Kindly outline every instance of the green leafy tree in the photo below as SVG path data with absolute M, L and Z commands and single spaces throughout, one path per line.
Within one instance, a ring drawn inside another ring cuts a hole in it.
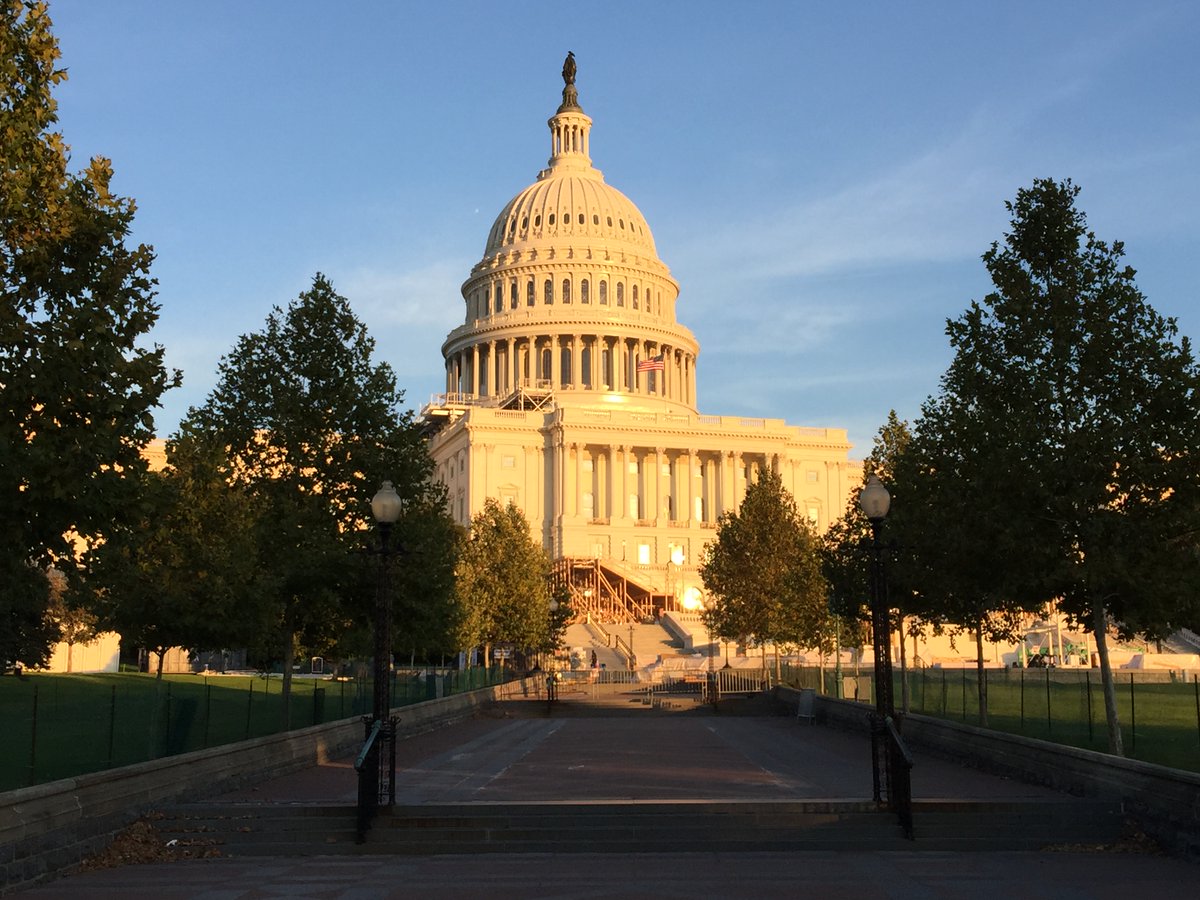
M 1200 566 L 1197 555 L 1200 424 L 1200 378 L 1188 340 L 1178 335 L 1176 323 L 1157 314 L 1136 286 L 1121 243 L 1106 244 L 1087 229 L 1084 213 L 1075 207 L 1077 186 L 1045 179 L 1021 190 L 1007 207 L 1012 217 L 1009 232 L 982 256 L 996 289 L 947 326 L 955 357 L 915 428 L 921 504 L 942 527 L 921 529 L 927 537 L 940 532 L 942 541 L 926 540 L 926 571 L 941 570 L 945 585 L 936 591 L 962 607 L 974 591 L 990 610 L 998 603 L 1025 605 L 1059 598 L 1064 612 L 1093 633 L 1102 670 L 1110 751 L 1123 753 L 1107 645 L 1109 630 L 1160 636 L 1195 618 L 1200 595 Z
M 718 520 L 716 539 L 706 546 L 699 574 L 711 601 L 705 615 L 707 628 L 723 639 L 751 638 L 764 648 L 764 671 L 766 642 L 815 647 L 831 632 L 826 582 L 822 573 L 818 539 L 812 525 L 800 513 L 777 472 L 763 471 L 748 487 L 738 510 L 723 513 Z
M 870 524 L 859 505 L 858 490 L 848 497 L 846 510 L 825 532 L 821 540 L 822 567 L 829 587 L 829 605 L 846 642 L 854 641 L 860 646 L 867 641 L 870 618 Z M 863 479 L 875 473 L 894 493 L 894 468 L 911 441 L 910 427 L 892 410 L 876 435 L 872 449 L 863 462 Z M 902 679 L 902 709 L 908 709 L 907 662 L 903 638 L 907 633 L 918 630 L 922 622 L 916 617 L 908 615 L 911 605 L 908 601 L 909 592 L 897 577 L 898 573 L 894 563 L 884 567 L 888 583 L 887 595 L 895 611 L 894 624 L 900 638 L 900 655 Z M 894 547 L 889 553 L 889 563 L 893 563 L 897 551 Z M 889 523 L 888 533 L 895 531 Z
M 311 286 L 285 309 L 273 308 L 262 331 L 242 336 L 220 363 L 218 384 L 201 407 L 190 410 L 182 428 L 185 435 L 203 435 L 226 448 L 223 477 L 249 494 L 256 509 L 255 545 L 262 590 L 271 610 L 257 644 L 260 650 L 283 661 L 285 717 L 295 655 L 299 645 L 322 654 L 341 640 L 351 621 L 373 602 L 364 589 L 362 573 L 367 564 L 360 552 L 373 524 L 369 502 L 383 480 L 391 480 L 406 503 L 431 510 L 444 507 L 444 487 L 433 481 L 433 465 L 410 411 L 401 409 L 402 396 L 390 366 L 373 360 L 374 342 L 345 300 L 323 275 L 317 274 Z M 393 532 L 399 547 L 408 544 L 406 531 L 418 518 L 406 515 Z M 429 589 L 447 591 L 444 577 Z
M 179 381 L 163 367 L 163 349 L 144 340 L 159 315 L 149 271 L 153 253 L 146 245 L 127 246 L 135 209 L 133 202 L 111 193 L 112 166 L 99 156 L 79 173 L 68 172 L 68 147 L 54 128 L 57 119 L 53 88 L 65 79 L 45 2 L 7 2 L 0 6 L 0 303 L 0 579 L 0 657 L 43 664 L 58 630 L 45 616 L 50 598 L 43 571 L 52 564 L 69 576 L 131 506 L 144 465 L 139 452 L 152 436 L 152 412 L 164 391 Z
M 552 646 L 553 638 L 550 608 L 549 558 L 540 544 L 534 541 L 528 522 L 521 510 L 511 503 L 503 506 L 494 498 L 487 498 L 482 510 L 473 517 L 469 536 L 462 546 L 457 573 L 458 620 L 458 644 L 465 649 L 483 645 L 486 659 L 493 644 L 506 643 L 525 650 L 542 650 Z
M 103 586 L 90 604 L 103 627 L 119 632 L 126 643 L 142 647 L 157 655 L 157 677 L 161 678 L 165 652 L 177 646 L 193 650 L 244 646 L 258 633 L 258 621 L 263 615 L 255 542 L 256 510 L 243 487 L 228 482 L 223 472 L 224 448 L 192 439 L 175 439 L 168 444 L 168 465 L 163 471 L 146 474 L 135 521 L 99 548 L 94 572 Z

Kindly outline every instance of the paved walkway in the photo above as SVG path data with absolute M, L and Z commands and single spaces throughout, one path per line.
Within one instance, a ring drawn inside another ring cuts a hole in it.
M 21 897 L 235 900 L 272 897 L 359 898 L 458 897 L 621 898 L 776 897 L 983 898 L 1195 898 L 1200 868 L 1179 861 L 1145 855 L 1063 852 L 946 853 L 915 850 L 900 852 L 561 854 L 407 857 L 317 857 L 302 859 L 220 859 L 141 865 L 74 875 L 22 893 Z M 402 742 L 398 748 L 398 802 L 407 804 L 512 800 L 868 798 L 870 794 L 870 764 L 866 739 L 784 718 L 646 715 L 546 719 L 541 704 L 510 705 L 504 717 L 482 717 Z M 1047 790 L 990 776 L 918 753 L 912 781 L 916 799 L 1057 797 Z M 343 759 L 219 798 L 223 802 L 352 804 L 355 790 L 351 761 Z

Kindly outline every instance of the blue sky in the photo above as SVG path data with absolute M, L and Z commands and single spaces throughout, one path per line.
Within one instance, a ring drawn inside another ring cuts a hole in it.
M 60 126 L 78 169 L 94 153 L 113 158 L 117 191 L 138 201 L 135 239 L 154 245 L 162 313 L 154 337 L 185 378 L 155 419 L 163 437 L 213 388 L 217 362 L 241 334 L 259 330 L 273 305 L 286 305 L 322 271 L 351 302 L 417 409 L 443 384 L 440 342 L 464 316 L 459 286 L 481 255 L 493 217 L 545 164 L 550 148 L 545 122 L 560 101 L 562 57 L 576 52 L 580 103 L 593 120 L 593 163 L 646 214 L 662 258 L 682 285 L 678 316 L 699 338 L 698 393 L 702 413 L 785 418 L 790 424 L 846 427 L 861 458 L 890 408 L 911 420 L 950 360 L 943 325 L 990 289 L 979 255 L 1008 227 L 1004 203 L 1036 177 L 1073 178 L 1092 228 L 1103 240 L 1122 240 L 1149 301 L 1194 340 L 1200 333 L 1195 271 L 1200 261 L 1200 3 L 1166 2 L 660 2 L 242 2 L 167 3 L 160 0 L 51 0 L 51 12 L 70 79 L 58 90 Z

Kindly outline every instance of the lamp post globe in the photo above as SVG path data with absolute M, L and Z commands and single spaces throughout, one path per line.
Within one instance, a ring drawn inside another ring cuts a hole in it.
M 860 492 L 859 499 L 860 508 L 873 525 L 882 521 L 888 514 L 890 507 L 890 494 L 877 475 L 871 474 L 868 478 L 867 482 Z
M 381 525 L 392 525 L 398 520 L 402 510 L 403 503 L 391 481 L 384 481 L 380 488 L 371 500 L 372 513 L 377 523 Z

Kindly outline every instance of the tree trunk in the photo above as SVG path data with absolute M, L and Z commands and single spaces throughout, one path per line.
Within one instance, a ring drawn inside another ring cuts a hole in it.
M 782 683 L 781 670 L 781 663 L 778 642 L 774 646 L 774 652 L 776 675 L 776 683 L 778 684 Z
M 294 646 L 295 639 L 294 632 L 288 627 L 285 632 L 285 642 L 283 658 L 283 666 L 281 696 L 282 706 L 282 726 L 285 731 L 290 728 L 290 702 L 293 664 L 295 651 Z
M 988 727 L 988 705 L 982 625 L 982 618 L 976 620 L 977 677 L 979 712 L 979 725 L 984 728 Z
M 899 657 L 901 676 L 901 709 L 906 715 L 909 711 L 909 685 L 904 634 L 904 618 L 902 614 L 898 614 L 898 622 L 897 626 L 898 632 Z
M 158 659 L 156 669 L 156 679 L 159 683 L 162 681 L 165 653 L 166 652 L 165 648 L 158 648 L 157 653 Z
M 1116 702 L 1115 686 L 1107 646 L 1107 619 L 1103 605 L 1097 600 L 1093 600 L 1093 630 L 1100 664 L 1103 694 L 1110 754 L 1124 757 L 1123 744 Z

